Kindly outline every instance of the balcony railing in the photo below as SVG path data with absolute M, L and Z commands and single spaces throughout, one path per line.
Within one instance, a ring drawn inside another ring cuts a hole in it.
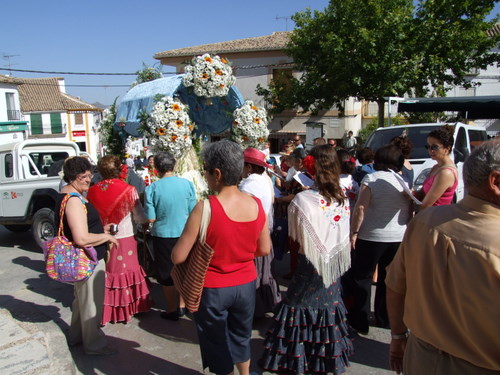
M 7 119 L 10 121 L 20 120 L 21 118 L 21 112 L 18 110 L 7 110 Z

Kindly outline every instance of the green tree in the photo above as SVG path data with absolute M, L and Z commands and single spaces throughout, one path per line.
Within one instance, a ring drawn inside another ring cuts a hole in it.
M 377 102 L 379 107 L 378 125 L 384 126 L 384 96 L 402 96 L 406 93 L 425 94 L 432 86 L 441 88 L 449 84 L 467 84 L 466 75 L 473 67 L 483 68 L 490 63 L 498 60 L 498 54 L 489 53 L 490 49 L 498 44 L 499 37 L 489 37 L 487 32 L 496 21 L 485 21 L 485 16 L 490 13 L 496 0 L 422 0 L 414 7 L 412 0 L 331 0 L 328 7 L 323 11 L 312 12 L 308 9 L 292 16 L 297 28 L 291 33 L 287 54 L 293 58 L 296 70 L 301 72 L 300 78 L 272 81 L 268 89 L 258 87 L 257 93 L 263 96 L 273 107 L 271 112 L 278 113 L 287 108 L 316 112 L 337 105 L 342 112 L 344 100 L 350 97 Z
M 143 63 L 143 69 L 136 71 L 137 77 L 135 81 L 131 84 L 131 88 L 139 84 L 146 82 L 152 81 L 163 77 L 163 75 L 161 71 L 162 70 L 161 66 L 155 67 L 149 67 L 147 64 Z
M 106 147 L 107 153 L 113 155 L 123 157 L 125 152 L 124 148 L 124 144 L 119 134 L 118 130 L 116 130 L 114 126 L 116 119 L 116 103 L 117 99 L 116 98 L 110 108 L 104 111 L 104 117 L 100 124 L 100 129 L 99 129 L 103 143 Z

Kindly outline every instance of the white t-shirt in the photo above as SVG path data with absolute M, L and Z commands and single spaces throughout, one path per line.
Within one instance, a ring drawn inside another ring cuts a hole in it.
M 370 202 L 364 214 L 364 219 L 358 234 L 358 238 L 369 241 L 389 243 L 387 242 L 398 242 L 402 241 L 407 224 L 409 220 L 409 201 L 407 196 L 398 180 L 393 176 L 391 172 L 379 171 L 373 173 L 367 174 L 360 183 L 370 188 L 371 196 Z
M 253 173 L 246 178 L 242 180 L 239 186 L 239 189 L 244 192 L 256 197 L 260 199 L 264 210 L 268 219 L 270 229 L 272 228 L 273 220 L 273 206 L 274 190 L 273 186 L 272 181 L 266 173 L 260 174 Z

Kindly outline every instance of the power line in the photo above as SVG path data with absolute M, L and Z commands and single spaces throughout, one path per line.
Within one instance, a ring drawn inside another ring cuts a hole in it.
M 72 75 L 80 75 L 109 76 L 136 76 L 138 72 L 132 73 L 104 73 L 82 72 L 69 72 L 47 71 L 36 70 L 24 69 L 18 69 L 0 68 L 0 70 L 6 70 L 18 72 L 31 73 L 51 74 Z M 281 63 L 277 64 L 262 64 L 256 65 L 234 66 L 235 69 L 251 69 L 265 67 L 280 67 L 293 65 L 293 63 Z M 180 73 L 175 72 L 162 72 L 162 74 L 167 75 L 176 75 Z
M 118 76 L 136 76 L 138 72 L 130 73 L 101 73 L 79 72 L 68 72 L 46 71 L 35 70 L 19 69 L 8 69 L 0 68 L 0 70 L 6 70 L 19 72 L 36 73 L 51 74 L 74 75 L 94 75 L 99 76 L 103 75 Z M 165 72 L 161 74 L 177 74 L 174 72 Z
M 116 87 L 130 87 L 131 85 L 132 84 L 127 85 L 109 84 L 89 85 L 91 84 L 85 85 L 87 84 L 69 84 L 65 83 L 64 86 L 67 87 L 99 87 L 103 88 Z M 32 86 L 46 86 L 59 87 L 59 85 L 57 84 L 47 83 L 43 83 L 31 82 L 30 80 L 29 85 Z

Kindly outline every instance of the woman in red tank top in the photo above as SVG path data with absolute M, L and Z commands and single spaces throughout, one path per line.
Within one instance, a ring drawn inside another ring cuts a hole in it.
M 238 188 L 243 168 L 243 151 L 239 145 L 226 139 L 206 146 L 202 152 L 205 176 L 210 189 L 218 194 L 209 197 L 211 209 L 211 219 L 207 229 L 206 242 L 215 250 L 207 272 L 199 309 L 194 315 L 199 338 L 203 368 L 209 367 L 210 372 L 220 374 L 231 374 L 235 365 L 241 375 L 248 375 L 250 366 L 250 342 L 255 303 L 255 286 L 256 272 L 254 262 L 255 257 L 270 254 L 271 242 L 266 216 L 259 199 L 242 192 Z M 172 260 L 174 264 L 184 263 L 198 236 L 202 216 L 203 202 L 199 202 L 191 213 L 183 233 L 172 251 Z
M 428 149 L 430 157 L 437 162 L 424 181 L 422 189 L 416 192 L 415 196 L 423 202 L 419 209 L 423 209 L 435 205 L 451 204 L 458 182 L 458 177 L 455 165 L 451 159 L 450 155 L 454 142 L 453 133 L 453 129 L 450 125 L 445 125 L 430 132 L 427 138 L 427 145 L 424 146 Z

